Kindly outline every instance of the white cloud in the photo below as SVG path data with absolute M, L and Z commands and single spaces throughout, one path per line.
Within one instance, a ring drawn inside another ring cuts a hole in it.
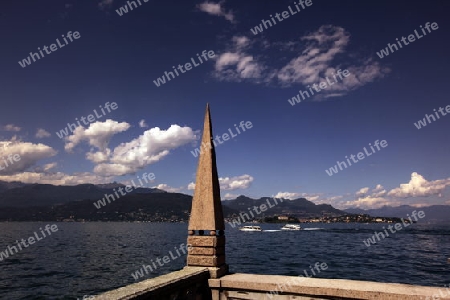
M 430 205 L 423 203 L 418 203 L 416 204 L 410 204 L 410 206 L 417 208 L 426 207 Z
M 238 63 L 240 59 L 240 54 L 236 53 L 234 53 L 226 52 L 219 56 L 216 62 L 216 69 L 217 71 L 221 71 L 224 67 L 231 65 L 234 65 Z
M 381 184 L 377 184 L 376 187 L 371 191 L 374 192 L 378 192 L 382 190 L 384 190 L 384 188 Z
M 176 188 L 172 187 L 166 184 L 158 184 L 157 186 L 153 186 L 153 188 L 155 188 L 169 192 L 174 193 L 179 193 L 183 188 L 184 187 Z
M 338 200 L 342 199 L 344 196 L 342 195 L 338 195 L 340 196 L 334 196 L 327 198 L 327 203 L 328 203 Z
M 382 78 L 388 73 L 390 72 L 390 69 L 383 67 L 377 62 L 372 61 L 371 59 L 368 59 L 358 66 L 352 66 L 346 67 L 350 73 L 347 77 L 342 77 L 343 79 L 321 91 L 319 94 L 326 98 L 342 96 L 349 92 L 367 84 L 377 79 Z M 335 68 L 328 68 L 326 72 L 321 76 L 320 81 L 316 83 L 318 84 L 323 81 L 326 81 L 326 76 L 332 81 L 333 76 L 338 70 Z M 336 76 L 336 79 L 339 80 L 339 77 Z M 323 94 L 321 93 L 326 92 Z
M 18 132 L 19 130 L 20 132 L 21 128 L 12 124 L 8 124 L 4 126 L 2 126 L 0 127 L 0 131 L 1 131 Z
M 301 84 L 304 86 L 326 82 L 327 77 L 331 82 L 338 81 L 332 85 L 328 85 L 327 88 L 320 91 L 319 95 L 326 98 L 331 97 L 341 96 L 378 78 L 382 78 L 390 70 L 380 66 L 379 62 L 374 62 L 370 59 L 365 60 L 361 65 L 355 66 L 350 65 L 346 67 L 340 66 L 335 62 L 337 57 L 345 53 L 345 49 L 349 42 L 351 36 L 341 27 L 325 25 L 320 27 L 317 31 L 302 37 L 301 40 L 307 42 L 307 46 L 303 51 L 301 55 L 293 59 L 277 73 L 277 77 L 281 84 L 285 86 L 290 86 L 294 84 Z M 348 69 L 350 75 L 341 79 L 336 74 L 336 81 L 334 77 L 338 70 Z M 332 65 L 337 65 L 337 67 L 332 67 Z
M 0 147 L 0 157 L 6 158 L 7 166 L 3 160 L 0 163 L 0 167 L 4 169 L 0 171 L 0 175 L 11 175 L 20 172 L 22 172 L 35 165 L 38 161 L 42 159 L 51 157 L 57 154 L 57 151 L 50 147 L 41 143 L 37 144 L 30 143 L 26 142 L 16 141 L 1 141 L 2 147 Z M 9 159 L 9 157 L 15 158 L 13 157 L 18 154 L 19 158 L 17 162 L 12 158 L 12 163 Z
M 279 192 L 274 196 L 271 197 L 278 198 L 293 200 L 301 197 L 301 194 L 299 193 L 283 192 Z
M 195 184 L 196 183 L 192 182 L 190 183 L 189 183 L 187 188 L 189 189 L 187 190 L 194 190 L 195 188 Z
M 372 192 L 372 196 L 375 197 L 380 197 L 385 196 L 387 192 L 383 187 L 381 184 L 379 184 L 370 192 Z
M 96 154 L 97 161 L 105 161 L 94 167 L 94 172 L 105 176 L 122 175 L 134 173 L 148 165 L 159 161 L 169 154 L 171 150 L 192 142 L 198 138 L 190 127 L 181 127 L 177 125 L 172 125 L 166 130 L 162 130 L 158 127 L 152 128 L 146 131 L 139 137 L 127 143 L 123 143 L 118 146 L 112 151 L 104 156 Z
M 450 186 L 450 178 L 432 181 L 428 181 L 421 175 L 416 172 L 412 172 L 409 183 L 401 184 L 400 183 L 400 187 L 391 190 L 388 194 L 390 196 L 403 198 L 408 197 L 426 197 L 432 195 L 437 195 L 443 191 L 447 186 Z
M 102 10 L 109 8 L 112 6 L 114 0 L 103 0 L 98 3 L 99 8 Z
M 307 199 L 308 200 L 313 202 L 317 205 L 322 204 L 330 204 L 336 207 L 340 205 L 340 203 L 344 197 L 343 195 L 333 196 L 325 196 L 321 193 L 313 194 L 308 194 L 304 193 L 303 192 L 302 197 Z
M 395 188 L 388 192 L 381 184 L 377 184 L 374 188 L 364 187 L 353 193 L 328 197 L 323 197 L 321 193 L 316 194 L 280 192 L 273 197 L 291 199 L 303 197 L 317 204 L 329 204 L 339 209 L 355 208 L 368 209 L 375 209 L 386 205 L 389 206 L 411 205 L 409 206 L 420 207 L 434 205 L 450 205 L 450 201 L 446 192 L 446 188 L 450 186 L 450 178 L 431 181 L 428 181 L 416 172 L 413 172 L 409 183 L 400 184 L 400 187 Z M 423 197 L 430 197 L 424 201 Z
M 246 174 L 239 176 L 219 178 L 220 189 L 223 190 L 247 189 L 253 181 L 254 179 L 253 177 L 247 174 Z M 192 182 L 188 184 L 188 190 L 194 190 L 195 188 L 195 184 L 196 183 Z
M 356 192 L 356 196 L 359 196 L 367 194 L 368 190 L 369 192 L 369 187 L 366 187 L 362 188 L 358 191 Z
M 320 202 L 324 200 L 321 200 L 321 194 L 315 194 L 290 192 L 279 192 L 275 195 L 271 197 L 276 198 L 281 198 L 285 199 L 292 200 L 300 198 L 304 198 L 308 200 L 309 201 L 316 202 L 317 204 L 318 200 Z
M 112 150 L 108 146 L 109 142 L 113 135 L 128 130 L 131 125 L 125 122 L 120 123 L 109 119 L 105 121 L 93 123 L 87 129 L 81 126 L 77 127 L 71 135 L 65 138 L 66 143 L 65 149 L 70 152 L 77 145 L 83 141 L 87 141 L 90 145 L 100 150 L 96 152 L 91 151 L 85 154 L 87 159 L 97 164 L 94 168 L 94 173 L 103 176 L 119 176 L 133 173 L 145 167 L 162 159 L 169 154 L 171 150 L 194 141 L 198 138 L 191 128 L 172 125 L 166 130 L 162 130 L 157 127 L 148 130 L 138 137 L 126 143 L 122 143 Z
M 250 55 L 246 55 L 245 53 L 237 52 L 226 52 L 219 55 L 216 62 L 214 75 L 217 79 L 227 81 L 240 81 L 244 79 L 253 79 L 258 80 L 262 79 L 262 75 L 265 68 Z
M 394 199 L 390 199 L 383 197 L 375 197 L 371 195 L 366 195 L 368 196 L 361 197 L 356 200 L 347 201 L 342 205 L 345 207 L 355 207 L 365 209 L 379 208 L 386 205 L 395 206 L 397 206 L 403 204 L 399 201 Z
M 224 2 L 215 3 L 206 1 L 196 6 L 200 11 L 205 12 L 211 15 L 223 17 L 227 20 L 233 23 L 234 21 L 234 16 L 232 11 L 230 11 L 226 12 L 222 5 Z
M 306 46 L 301 55 L 292 60 L 278 72 L 277 76 L 280 82 L 286 85 L 290 85 L 293 83 L 301 83 L 305 85 L 316 83 L 320 80 L 320 74 L 328 70 L 331 63 L 335 58 L 337 54 L 343 53 L 349 41 L 349 34 L 342 28 L 329 25 L 325 25 L 320 27 L 317 31 L 305 36 L 301 37 L 301 41 L 306 41 Z
M 130 124 L 124 122 L 120 123 L 111 119 L 107 119 L 106 121 L 102 122 L 98 121 L 94 123 L 91 123 L 89 127 L 85 128 L 81 126 L 77 127 L 73 132 L 73 134 L 66 137 L 65 138 L 66 143 L 65 148 L 66 151 L 71 152 L 76 145 L 83 141 L 87 141 L 90 145 L 95 147 L 102 151 L 106 151 L 109 142 L 112 136 L 118 133 L 126 131 L 130 128 Z
M 86 153 L 86 158 L 91 161 L 97 164 L 104 163 L 108 161 L 110 157 L 111 151 L 109 148 L 107 148 L 102 151 L 94 152 L 90 152 Z
M 310 201 L 314 202 L 320 199 L 320 195 L 318 193 L 317 195 L 311 194 L 312 195 L 304 193 L 303 192 L 302 197 Z
M 242 36 L 234 36 L 231 48 L 227 51 L 218 55 L 216 59 L 215 70 L 213 74 L 214 77 L 220 80 L 227 81 L 241 81 L 245 79 L 251 79 L 258 82 L 262 80 L 264 71 L 266 67 L 255 59 L 253 55 L 247 53 L 245 49 L 246 48 L 251 45 L 249 38 Z
M 232 39 L 237 49 L 242 49 L 250 45 L 250 39 L 248 37 L 244 36 L 233 36 L 233 38 Z
M 143 119 L 139 121 L 139 127 L 144 128 L 148 128 L 148 125 L 144 119 Z
M 239 82 L 248 81 L 259 84 L 273 84 L 285 87 L 300 85 L 306 92 L 314 84 L 319 84 L 328 78 L 332 84 L 327 84 L 326 88 L 316 92 L 312 99 L 317 100 L 334 97 L 342 96 L 377 79 L 382 78 L 391 70 L 383 66 L 369 58 L 355 62 L 354 55 L 346 50 L 350 40 L 350 34 L 341 27 L 329 25 L 324 25 L 314 32 L 300 37 L 299 42 L 290 41 L 284 44 L 279 42 L 272 44 L 263 39 L 251 40 L 244 36 L 233 36 L 231 46 L 217 56 L 213 76 L 219 80 Z M 255 54 L 260 50 L 271 47 L 280 53 L 279 57 L 273 58 L 269 68 L 269 60 Z M 294 52 L 301 52 L 279 68 L 272 63 L 281 57 L 280 61 L 292 55 L 292 47 L 300 48 Z M 341 75 L 342 79 L 337 74 L 346 69 L 350 72 L 347 77 Z
M 234 199 L 238 197 L 239 196 L 238 194 L 226 193 L 223 197 L 222 195 L 222 199 L 227 200 Z
M 35 137 L 38 138 L 43 138 L 50 137 L 51 135 L 50 133 L 45 130 L 41 128 L 39 128 L 36 133 Z
M 49 163 L 44 165 L 43 168 L 44 171 L 49 171 L 57 166 L 57 163 L 55 162 L 51 163 Z
M 394 206 L 405 205 L 409 205 L 417 207 L 427 206 L 437 204 L 443 204 L 442 200 L 437 200 L 442 196 L 442 192 L 450 185 L 450 178 L 432 181 L 428 181 L 421 175 L 415 172 L 411 174 L 410 183 L 400 184 L 400 187 L 395 188 L 388 192 L 386 190 L 381 184 L 376 185 L 376 187 L 369 192 L 369 188 L 367 187 L 361 189 L 356 193 L 357 199 L 353 200 L 348 200 L 339 204 L 345 208 L 352 207 L 367 209 L 379 208 L 385 205 Z M 436 196 L 436 198 L 431 201 L 424 202 L 420 197 L 428 197 L 431 196 Z
M 355 193 L 356 199 L 343 201 L 344 202 L 339 203 L 341 207 L 345 208 L 354 207 L 365 209 L 378 208 L 387 205 L 395 206 L 396 205 L 401 205 L 401 202 L 396 199 L 386 197 L 386 191 L 381 184 L 377 184 L 375 188 L 371 190 L 367 187 L 362 188 Z
M 243 189 L 247 189 L 253 181 L 255 179 L 251 176 L 246 174 L 240 176 L 230 177 L 219 178 L 219 181 L 221 190 L 230 190 Z

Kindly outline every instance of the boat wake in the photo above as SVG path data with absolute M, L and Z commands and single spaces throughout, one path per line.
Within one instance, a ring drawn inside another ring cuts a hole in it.
M 322 230 L 325 228 L 304 228 L 301 230 Z

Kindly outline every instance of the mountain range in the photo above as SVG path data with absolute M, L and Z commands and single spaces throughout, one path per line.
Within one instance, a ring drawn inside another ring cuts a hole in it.
M 19 182 L 8 182 L 0 181 L 0 207 L 19 207 L 42 206 L 62 204 L 74 201 L 86 199 L 101 199 L 106 194 L 113 194 L 115 188 L 122 187 L 126 185 L 115 183 L 99 185 L 89 184 L 83 184 L 72 186 L 58 186 L 47 184 L 26 184 Z M 154 188 L 138 188 L 128 194 L 162 193 L 167 192 Z
M 275 199 L 271 197 L 263 197 L 258 199 L 254 199 L 241 195 L 235 199 L 222 201 L 222 204 L 237 211 L 248 212 L 248 208 L 259 207 L 260 205 L 270 203 L 272 207 L 261 215 L 291 215 L 302 218 L 311 217 L 319 217 L 324 215 L 333 216 L 338 216 L 346 214 L 345 212 L 337 209 L 328 204 L 323 204 L 317 205 L 310 201 L 304 198 L 300 198 L 292 200 L 282 199 Z
M 105 202 L 105 206 L 93 205 L 108 194 L 113 194 L 120 187 L 124 188 L 126 186 L 116 182 L 108 184 L 83 184 L 72 186 L 58 186 L 47 184 L 27 184 L 19 182 L 8 182 L 0 181 L 0 221 L 73 221 L 77 220 L 98 221 L 188 221 L 192 200 L 192 196 L 179 193 L 171 193 L 155 188 L 137 188 L 109 203 Z M 369 210 L 355 209 L 339 210 L 328 204 L 317 205 L 303 198 L 291 200 L 266 197 L 255 199 L 242 195 L 235 199 L 222 201 L 225 218 L 232 218 L 237 216 L 241 213 L 247 213 L 254 208 L 268 203 L 272 203 L 266 211 L 254 217 L 258 218 L 266 216 L 285 215 L 303 218 L 327 216 L 341 216 L 347 214 L 368 214 L 372 216 L 389 217 L 405 217 L 415 210 L 425 210 L 427 222 L 442 222 L 449 221 L 450 211 L 450 206 L 436 206 L 424 207 L 419 209 L 409 206 L 392 207 L 386 206 L 382 208 Z

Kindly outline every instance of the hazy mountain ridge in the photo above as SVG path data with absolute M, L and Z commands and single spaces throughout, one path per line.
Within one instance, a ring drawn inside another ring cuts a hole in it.
M 47 184 L 16 184 L 6 185 L 0 193 L 0 221 L 33 221 L 64 220 L 121 221 L 147 220 L 160 221 L 179 221 L 188 220 L 193 196 L 177 193 L 169 193 L 158 189 L 148 188 L 139 188 L 130 193 L 118 198 L 114 201 L 98 208 L 93 205 L 107 194 L 113 194 L 112 188 L 116 189 L 122 185 L 116 183 L 99 185 L 89 184 L 82 184 L 74 186 L 58 186 Z M 257 217 L 280 215 L 307 216 L 320 216 L 324 214 L 334 214 L 341 215 L 346 213 L 334 208 L 330 205 L 317 205 L 303 198 L 294 200 L 278 199 L 276 206 L 273 197 L 263 197 L 259 199 L 253 199 L 245 196 L 241 196 L 235 199 L 223 201 L 224 217 L 235 217 L 241 212 L 247 212 L 255 206 L 259 206 L 270 201 L 274 206 L 269 208 L 265 213 Z
M 97 200 L 103 198 L 105 194 L 114 194 L 114 188 L 125 187 L 125 185 L 115 183 L 103 185 L 83 184 L 71 186 L 59 186 L 47 184 L 22 184 L 16 183 L 13 185 L 6 185 L 2 182 L 0 185 L 0 207 L 20 207 L 41 206 L 56 205 L 86 199 Z M 137 188 L 128 194 L 143 193 L 164 193 L 166 192 L 155 188 Z
M 115 200 L 98 209 L 92 204 L 99 199 L 89 199 L 78 201 L 74 201 L 58 205 L 26 207 L 26 209 L 17 207 L 9 207 L 0 209 L 0 221 L 60 221 L 64 220 L 69 221 L 79 221 L 83 220 L 90 221 L 178 221 L 187 220 L 191 207 L 192 197 L 188 195 L 173 193 L 145 193 L 141 194 L 137 193 L 132 194 L 130 193 Z
M 2 181 L 0 179 L 0 193 L 4 192 L 5 191 L 13 188 L 17 188 L 22 187 L 27 185 L 29 185 L 18 181 L 14 181 L 10 182 Z
M 258 199 L 254 199 L 241 195 L 235 199 L 223 201 L 222 204 L 239 211 L 247 212 L 249 208 L 258 207 L 262 204 L 267 204 L 268 201 L 275 206 L 270 208 L 263 214 L 268 215 L 274 215 L 278 214 L 289 215 L 300 217 L 319 216 L 323 214 L 338 215 L 343 215 L 347 213 L 337 209 L 328 204 L 322 204 L 318 205 L 304 198 L 300 198 L 292 200 L 277 198 L 276 203 L 273 197 L 263 197 Z

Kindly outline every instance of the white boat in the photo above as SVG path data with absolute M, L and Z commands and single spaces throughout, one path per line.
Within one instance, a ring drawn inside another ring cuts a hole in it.
M 259 227 L 261 226 L 244 226 L 238 229 L 241 231 L 261 231 L 263 230 Z
M 301 230 L 301 226 L 300 225 L 292 224 L 286 224 L 285 226 L 280 229 L 283 230 L 293 230 L 298 231 L 296 230 Z

